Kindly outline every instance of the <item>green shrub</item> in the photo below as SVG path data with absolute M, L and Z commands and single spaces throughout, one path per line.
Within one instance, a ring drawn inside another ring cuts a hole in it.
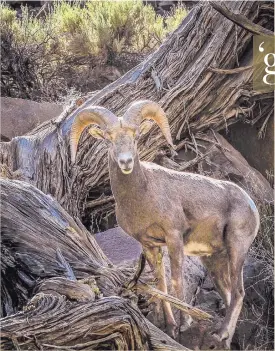
M 28 7 L 22 7 L 22 13 L 20 17 L 5 3 L 1 3 L 0 8 L 2 49 L 5 57 L 2 67 L 7 73 L 8 61 L 12 61 L 11 77 L 5 76 L 1 88 L 2 93 L 12 95 L 17 90 L 16 96 L 18 96 L 22 84 L 17 81 L 27 79 L 23 73 L 18 75 L 18 70 L 16 66 L 16 61 L 23 63 L 25 72 L 29 64 L 32 70 L 28 78 L 33 80 L 25 83 L 32 87 L 25 89 L 24 97 L 35 98 L 27 92 L 35 89 L 49 95 L 53 99 L 60 94 L 62 89 L 67 90 L 66 84 L 72 84 L 65 81 L 63 75 L 72 76 L 72 71 L 80 73 L 83 67 L 89 66 L 93 67 L 99 64 L 113 64 L 118 55 L 145 53 L 152 51 L 163 41 L 167 34 L 175 29 L 186 15 L 184 8 L 176 8 L 165 19 L 155 13 L 154 9 L 140 0 L 116 1 L 98 1 L 88 0 L 84 5 L 79 1 L 70 2 L 60 1 L 52 2 L 47 15 L 36 17 L 29 11 Z M 48 93 L 55 87 L 59 87 L 55 94 Z M 57 82 L 56 76 L 62 81 Z
M 12 28 L 13 25 L 16 21 L 16 11 L 15 11 L 11 9 L 2 2 L 1 4 L 0 2 L 0 18 L 2 25 L 4 25 L 7 27 Z
M 166 22 L 167 27 L 166 29 L 166 33 L 168 33 L 174 31 L 181 23 L 184 17 L 185 18 L 187 14 L 187 13 L 185 8 L 181 6 L 174 8 L 170 16 L 167 17 Z

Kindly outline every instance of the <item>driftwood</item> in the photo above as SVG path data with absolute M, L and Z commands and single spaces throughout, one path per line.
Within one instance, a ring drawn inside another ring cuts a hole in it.
M 267 116 L 273 108 L 273 94 L 253 91 L 251 63 L 252 51 L 252 33 L 234 23 L 215 10 L 210 4 L 201 3 L 193 9 L 179 27 L 164 43 L 159 49 L 138 66 L 110 85 L 88 97 L 80 107 L 73 105 L 58 118 L 42 125 L 27 135 L 15 138 L 10 142 L 1 144 L 0 162 L 5 164 L 21 178 L 35 185 L 45 193 L 54 196 L 71 215 L 84 219 L 87 225 L 95 225 L 103 217 L 114 211 L 114 203 L 110 188 L 106 153 L 108 148 L 104 142 L 93 140 L 87 133 L 83 135 L 75 166 L 71 164 L 68 141 L 71 124 L 78 110 L 90 104 L 104 106 L 119 114 L 123 113 L 130 102 L 143 98 L 149 98 L 160 102 L 168 116 L 173 138 L 178 150 L 187 144 L 196 151 L 196 138 L 210 128 L 217 130 L 223 129 L 241 119 L 251 123 Z M 223 2 L 230 13 L 237 13 L 269 31 L 273 29 L 272 8 L 269 3 L 252 1 Z M 167 145 L 156 126 L 148 136 L 144 137 L 140 143 L 140 155 L 143 160 L 152 160 Z M 267 13 L 271 16 L 262 16 Z
M 140 283 L 139 285 L 138 283 L 135 289 L 138 291 L 147 293 L 153 296 L 153 297 L 157 297 L 158 299 L 167 301 L 171 303 L 171 305 L 175 306 L 179 309 L 186 313 L 188 313 L 191 317 L 196 318 L 200 320 L 207 320 L 212 318 L 212 316 L 207 313 L 202 311 L 187 304 L 174 297 L 164 293 L 161 291 L 155 288 L 150 287 L 149 285 L 144 283 Z
M 51 294 L 43 294 L 39 293 L 33 297 L 27 305 L 24 311 L 12 316 L 2 319 L 1 343 L 2 349 L 9 350 L 19 349 L 24 350 L 63 350 L 108 350 L 112 349 L 125 350 L 189 350 L 169 337 L 143 317 L 139 310 L 128 301 L 117 297 L 102 298 L 96 302 L 76 303 L 69 301 L 63 296 L 55 296 Z

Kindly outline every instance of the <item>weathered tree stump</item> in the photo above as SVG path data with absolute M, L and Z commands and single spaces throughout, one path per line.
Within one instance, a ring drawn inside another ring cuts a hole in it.
M 126 268 L 122 271 L 113 265 L 104 254 L 92 236 L 80 222 L 76 223 L 52 197 L 44 194 L 36 188 L 25 182 L 1 179 L 1 198 L 2 202 L 1 217 L 2 241 L 1 250 L 2 290 L 2 298 L 3 314 L 9 314 L 21 309 L 31 296 L 36 285 L 41 279 L 60 276 L 70 279 L 83 279 L 93 276 L 97 277 L 96 284 L 104 296 L 118 295 L 119 288 L 134 274 L 134 268 Z M 71 270 L 66 266 L 67 261 Z
M 65 299 L 64 296 L 55 296 L 52 294 L 45 294 L 41 293 L 34 296 L 26 307 L 24 311 L 8 317 L 2 320 L 1 343 L 2 348 L 6 350 L 12 350 L 16 349 L 25 350 L 52 350 L 57 349 L 68 350 L 108 350 L 113 349 L 126 350 L 130 349 L 135 350 L 145 350 L 152 349 L 152 345 L 150 341 L 150 332 L 145 320 L 140 311 L 124 299 L 116 297 L 109 297 L 103 298 L 97 301 L 74 303 Z

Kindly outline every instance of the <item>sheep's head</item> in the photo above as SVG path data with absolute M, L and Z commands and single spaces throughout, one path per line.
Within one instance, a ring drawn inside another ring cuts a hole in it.
M 71 156 L 73 163 L 75 160 L 78 142 L 83 131 L 87 126 L 91 126 L 89 132 L 92 136 L 98 139 L 104 139 L 110 142 L 110 152 L 112 157 L 117 163 L 124 174 L 129 174 L 133 171 L 134 161 L 137 151 L 137 141 L 141 135 L 147 133 L 150 129 L 154 120 L 162 131 L 168 143 L 173 147 L 173 145 L 167 118 L 162 108 L 156 103 L 148 100 L 133 102 L 122 117 L 118 118 L 111 112 L 105 108 L 97 106 L 91 106 L 83 109 L 77 114 L 72 126 L 71 135 Z

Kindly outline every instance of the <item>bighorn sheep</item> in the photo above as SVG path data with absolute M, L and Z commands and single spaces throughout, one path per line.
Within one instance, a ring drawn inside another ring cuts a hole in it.
M 199 256 L 211 275 L 216 287 L 224 301 L 227 309 L 225 318 L 220 330 L 216 331 L 216 337 L 230 344 L 242 306 L 244 294 L 242 271 L 246 254 L 259 229 L 259 215 L 255 204 L 245 191 L 233 183 L 191 173 L 173 171 L 149 162 L 140 162 L 137 151 L 137 141 L 140 136 L 148 131 L 155 120 L 169 144 L 173 147 L 168 121 L 163 110 L 157 103 L 146 100 L 132 103 L 122 118 L 118 118 L 106 108 L 95 106 L 85 108 L 77 114 L 71 128 L 71 156 L 74 163 L 79 139 L 86 126 L 93 125 L 88 131 L 93 137 L 107 140 L 110 146 L 109 153 L 109 168 L 112 191 L 116 202 L 116 213 L 118 224 L 130 235 L 141 243 L 150 266 L 156 271 L 159 289 L 167 293 L 164 266 L 162 262 L 162 246 L 167 245 L 171 266 L 172 285 L 178 298 L 183 300 L 183 280 L 182 267 L 184 255 Z M 168 331 L 172 336 L 176 329 L 176 323 L 169 303 L 164 302 L 163 307 Z M 181 315 L 181 324 L 185 316 Z

